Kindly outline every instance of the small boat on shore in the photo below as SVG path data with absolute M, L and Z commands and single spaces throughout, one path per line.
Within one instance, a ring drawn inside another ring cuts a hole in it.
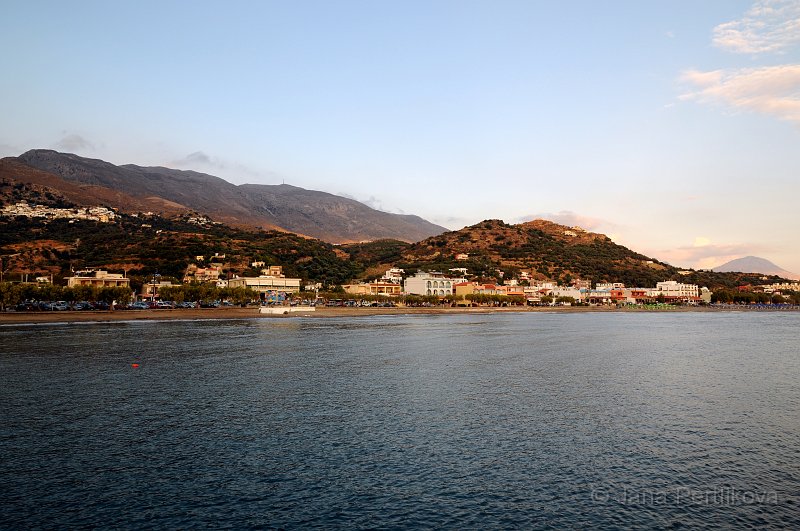
M 302 313 L 313 312 L 317 309 L 313 306 L 261 306 L 259 310 L 259 314 L 276 315 L 286 315 L 294 313 Z

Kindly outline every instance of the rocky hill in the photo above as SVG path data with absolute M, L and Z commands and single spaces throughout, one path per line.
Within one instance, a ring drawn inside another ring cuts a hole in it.
M 130 165 L 117 166 L 107 162 L 49 150 L 31 150 L 18 157 L 11 157 L 0 160 L 0 179 L 38 185 L 53 193 L 62 195 L 79 205 L 100 203 L 127 212 L 150 211 L 168 216 L 194 211 L 231 226 L 282 230 L 316 238 L 333 243 L 354 242 L 390 238 L 413 242 L 441 233 L 446 229 L 415 216 L 393 214 L 375 210 L 357 201 L 331 194 L 285 185 L 235 185 L 215 176 L 192 171 Z
M 677 268 L 614 243 L 607 236 L 557 224 L 546 220 L 536 220 L 514 226 L 499 220 L 487 220 L 463 229 L 444 233 L 413 244 L 404 244 L 400 242 L 380 241 L 342 247 L 361 265 L 367 276 L 377 276 L 378 272 L 391 265 L 403 268 L 408 272 L 433 269 L 447 272 L 450 268 L 466 268 L 470 274 L 488 281 L 497 281 L 518 276 L 521 271 L 527 272 L 531 279 L 556 281 L 566 284 L 577 278 L 598 282 L 621 282 L 628 286 L 652 287 L 659 281 L 672 280 L 712 287 L 734 287 L 741 284 L 761 283 L 761 275 L 734 273 L 716 273 L 697 271 L 681 271 Z
M 506 278 L 514 277 L 526 270 L 532 279 L 560 281 L 566 283 L 578 278 L 601 282 L 624 282 L 628 285 L 652 285 L 677 271 L 673 267 L 615 244 L 606 236 L 560 225 L 544 220 L 538 220 L 516 225 L 507 224 L 500 220 L 487 220 L 460 230 L 445 233 L 407 246 L 390 260 L 410 269 L 434 268 L 446 270 L 457 267 L 465 267 L 473 274 L 489 279 Z M 457 259 L 455 255 L 467 255 L 466 258 Z

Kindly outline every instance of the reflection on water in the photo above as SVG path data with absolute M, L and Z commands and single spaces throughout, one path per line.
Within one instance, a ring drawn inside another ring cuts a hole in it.
M 0 527 L 99 527 L 265 526 L 451 527 L 796 526 L 800 523 L 800 396 L 796 314 L 542 314 L 383 316 L 361 318 L 102 323 L 0 327 L 0 398 L 4 407 L 0 432 Z

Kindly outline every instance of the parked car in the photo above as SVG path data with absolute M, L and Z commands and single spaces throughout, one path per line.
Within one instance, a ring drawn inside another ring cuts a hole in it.
M 51 308 L 52 306 L 52 310 L 59 311 L 65 311 L 70 310 L 70 308 L 69 304 L 65 301 L 58 301 L 53 303 L 52 302 Z

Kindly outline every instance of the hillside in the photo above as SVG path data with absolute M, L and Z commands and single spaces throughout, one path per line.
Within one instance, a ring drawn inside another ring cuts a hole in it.
M 358 245 L 342 246 L 361 267 L 367 276 L 376 276 L 377 272 L 390 265 L 404 268 L 407 273 L 419 270 L 435 269 L 445 272 L 451 268 L 467 268 L 470 274 L 489 281 L 515 277 L 522 271 L 527 271 L 533 280 L 551 280 L 567 284 L 577 278 L 599 282 L 621 282 L 628 286 L 652 287 L 659 281 L 674 280 L 711 287 L 735 287 L 742 284 L 761 283 L 761 275 L 691 271 L 679 273 L 677 268 L 614 243 L 607 236 L 557 224 L 546 220 L 537 220 L 512 226 L 499 220 L 487 220 L 460 230 L 449 232 L 412 244 L 403 244 L 399 242 L 374 242 Z M 456 254 L 468 254 L 467 259 L 457 260 Z
M 0 216 L 0 253 L 3 257 L 3 269 L 6 280 L 19 280 L 25 277 L 52 276 L 58 284 L 75 269 L 94 268 L 126 273 L 136 284 L 156 272 L 167 277 L 181 280 L 188 265 L 196 262 L 196 256 L 224 255 L 218 262 L 224 263 L 224 275 L 259 275 L 250 265 L 254 261 L 283 266 L 286 275 L 329 285 L 341 284 L 361 273 L 359 265 L 349 260 L 349 256 L 332 244 L 280 231 L 243 230 L 218 224 L 198 222 L 187 216 L 168 219 L 157 215 L 139 216 L 120 214 L 113 222 L 105 223 L 94 221 Z M 67 209 L 73 206 L 62 198 L 44 195 L 32 185 L 10 187 L 0 183 L 0 192 L 7 192 L 18 200 L 33 202 L 38 196 L 45 200 L 36 202 Z
M 113 222 L 31 218 L 20 215 L 0 217 L 0 253 L 4 258 L 3 271 L 12 274 L 67 276 L 71 270 L 86 267 L 103 268 L 141 278 L 156 271 L 179 279 L 198 255 L 224 254 L 225 274 L 258 275 L 249 265 L 253 260 L 284 266 L 287 275 L 331 286 L 357 279 L 368 280 L 380 277 L 388 267 L 401 267 L 409 274 L 421 269 L 446 271 L 452 268 L 466 268 L 470 277 L 492 282 L 517 277 L 524 271 L 531 280 L 548 280 L 566 284 L 577 278 L 594 282 L 622 282 L 629 286 L 650 287 L 663 280 L 677 280 L 717 289 L 779 280 L 759 273 L 719 273 L 704 271 L 683 271 L 613 243 L 607 236 L 540 220 L 514 225 L 491 219 L 460 230 L 448 232 L 412 244 L 398 240 L 385 239 L 339 246 L 281 231 L 245 229 L 215 223 L 173 207 L 169 216 L 130 214 L 121 209 Z M 50 207 L 74 209 L 80 201 L 106 204 L 122 200 L 140 210 L 162 199 L 140 198 L 110 189 L 96 184 L 68 182 L 51 173 L 26 166 L 14 160 L 0 160 L 0 171 L 20 179 L 0 178 L 0 203 L 11 204 L 23 201 Z
M 117 166 L 107 162 L 49 150 L 31 150 L 16 158 L 11 157 L 0 160 L 0 179 L 48 187 L 50 192 L 60 194 L 79 205 L 100 204 L 116 208 L 128 213 L 151 211 L 167 216 L 194 211 L 231 226 L 282 230 L 321 239 L 333 243 L 353 242 L 385 238 L 391 238 L 412 242 L 443 232 L 447 230 L 416 216 L 398 215 L 375 210 L 357 201 L 331 194 L 285 185 L 235 185 L 215 176 L 197 172 L 131 165 Z
M 499 220 L 487 220 L 460 230 L 445 233 L 405 247 L 393 259 L 402 267 L 410 269 L 436 268 L 445 270 L 456 267 L 466 267 L 471 273 L 488 279 L 499 278 L 499 271 L 503 271 L 503 278 L 514 278 L 521 271 L 527 271 L 532 279 L 558 281 L 567 283 L 576 278 L 589 279 L 595 282 L 608 281 L 624 282 L 628 285 L 650 285 L 676 272 L 675 268 L 629 250 L 612 242 L 604 235 L 574 230 L 548 221 L 539 220 L 511 226 Z M 468 254 L 467 260 L 456 260 L 456 254 Z

